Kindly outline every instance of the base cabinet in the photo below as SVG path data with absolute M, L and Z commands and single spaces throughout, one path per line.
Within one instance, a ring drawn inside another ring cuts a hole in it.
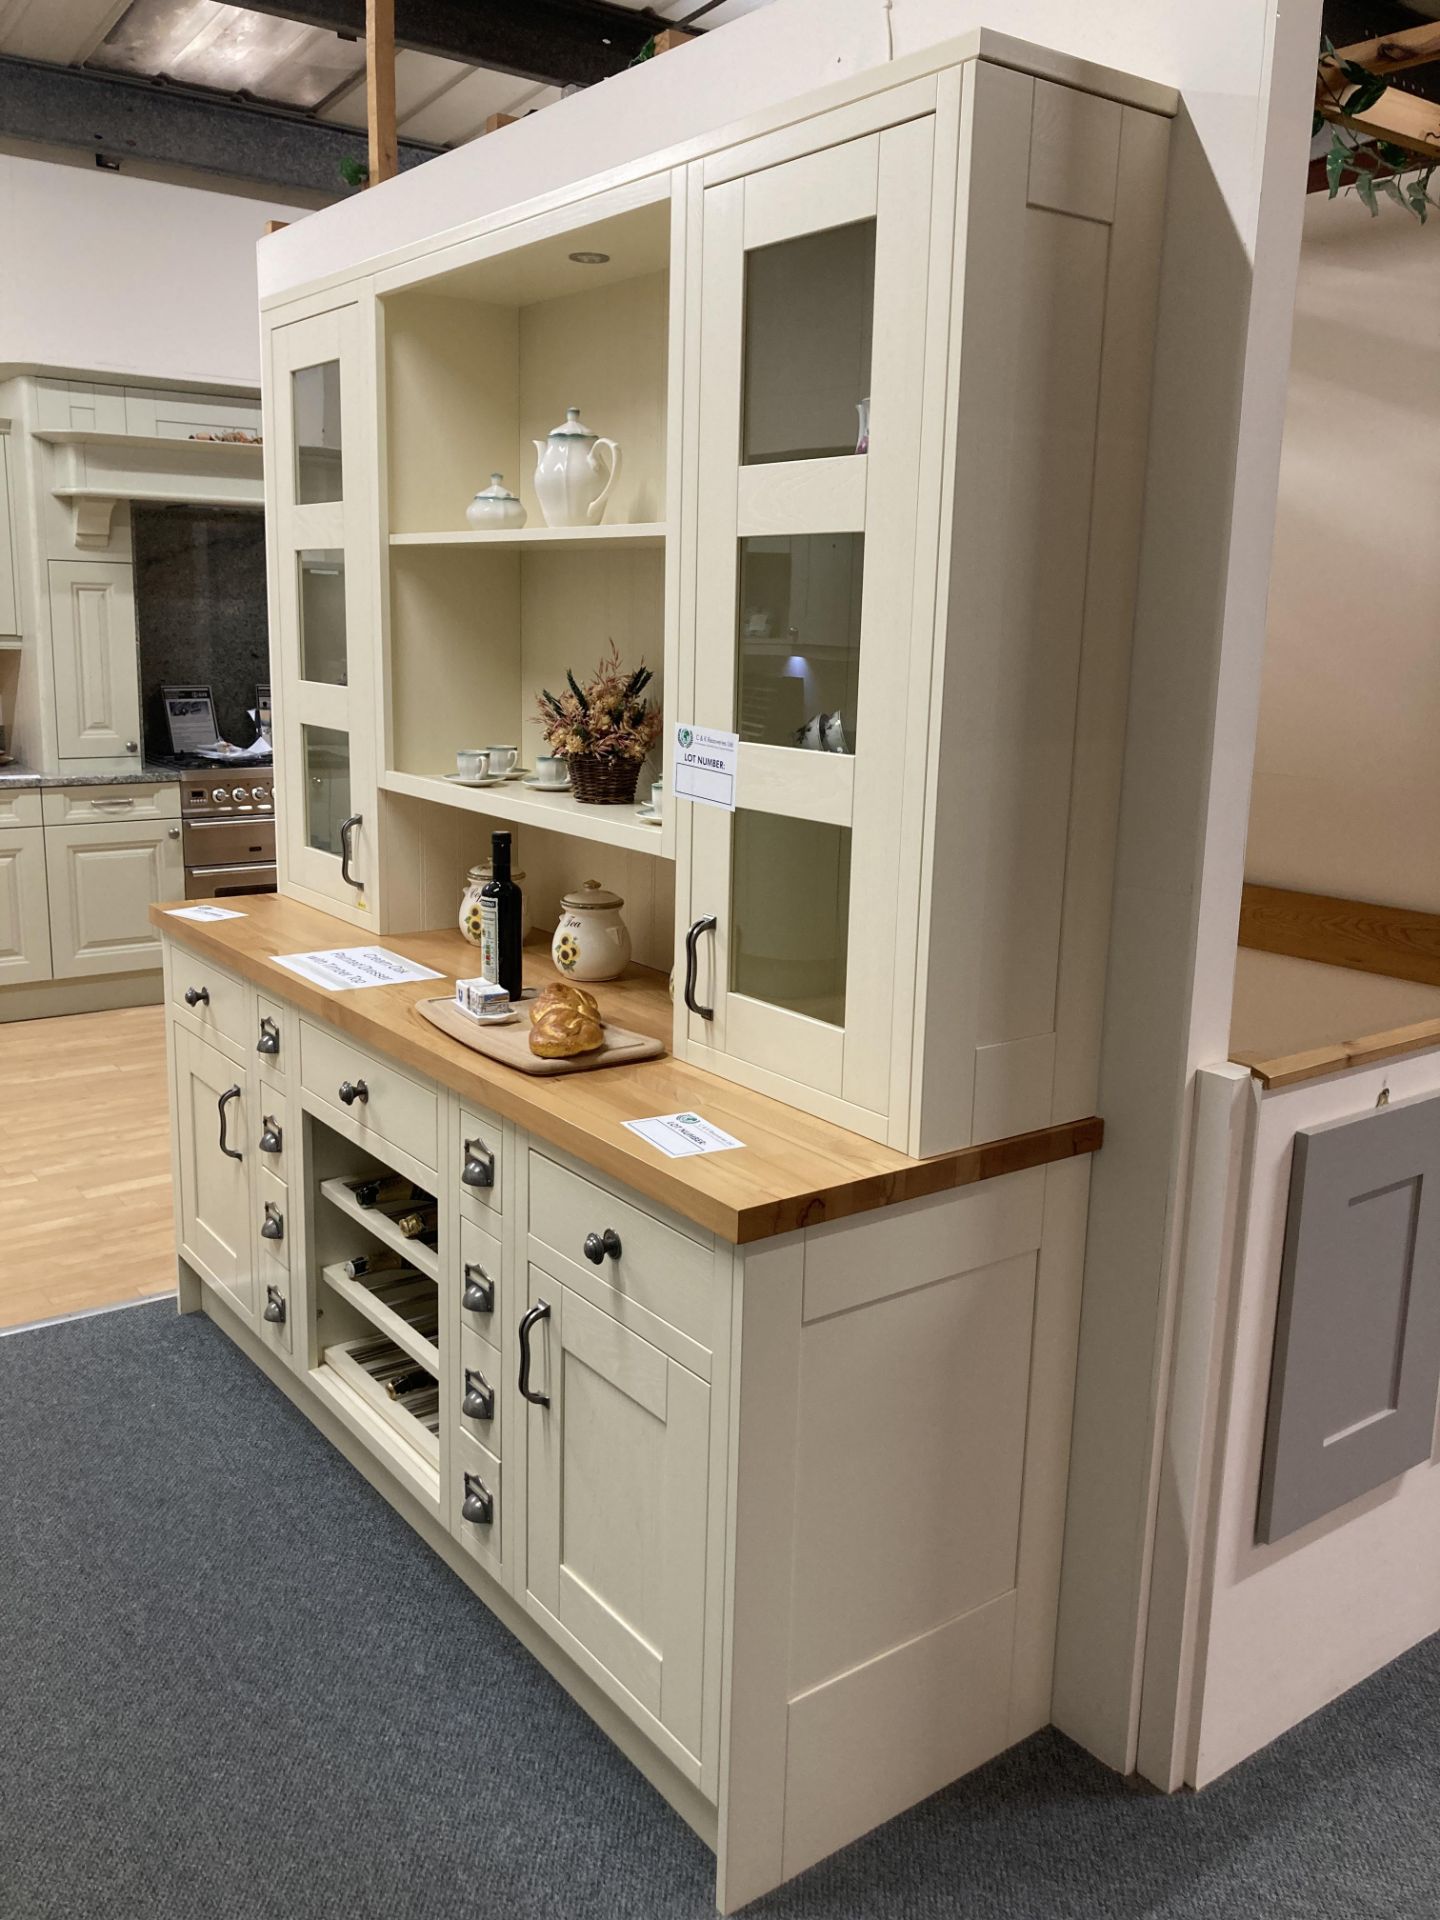
M 249 1071 L 176 1022 L 173 1029 L 175 1122 L 178 1149 L 177 1236 L 182 1257 L 221 1292 L 227 1303 L 252 1323 L 255 1317 L 255 1285 L 248 1144 L 251 1124 Z
M 579 1660 L 625 1690 L 633 1712 L 677 1763 L 699 1775 L 701 1754 L 710 1414 L 709 1385 L 636 1333 L 532 1264 L 529 1271 L 530 1369 L 527 1464 L 527 1605 Z
M 153 969 L 161 963 L 160 942 L 147 916 L 151 902 L 178 898 L 184 894 L 184 871 L 178 827 L 163 818 L 152 822 L 51 826 L 44 828 L 49 892 L 49 916 L 54 978 L 61 979 Z
M 39 825 L 12 829 L 0 827 L 0 985 L 49 980 L 52 976 L 50 935 L 47 914 L 46 873 L 43 831 Z

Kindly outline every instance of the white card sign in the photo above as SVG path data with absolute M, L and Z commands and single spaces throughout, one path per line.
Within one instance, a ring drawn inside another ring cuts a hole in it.
M 272 957 L 275 963 L 328 990 L 336 991 L 446 978 L 441 974 L 381 947 L 357 947 Z
M 732 1150 L 743 1147 L 744 1143 L 692 1112 L 683 1112 L 672 1115 L 625 1121 L 624 1125 L 672 1158 Z
M 678 797 L 732 811 L 736 808 L 736 775 L 738 755 L 738 735 L 679 724 L 675 730 L 675 757 L 673 791 Z
M 247 917 L 243 912 L 224 908 L 206 903 L 183 907 L 166 909 L 167 915 L 203 923 L 229 920 L 234 918 Z

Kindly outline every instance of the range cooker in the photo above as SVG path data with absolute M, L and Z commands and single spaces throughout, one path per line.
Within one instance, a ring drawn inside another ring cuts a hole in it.
M 216 768 L 181 778 L 180 797 L 186 897 L 191 899 L 277 891 L 272 771 L 268 766 Z

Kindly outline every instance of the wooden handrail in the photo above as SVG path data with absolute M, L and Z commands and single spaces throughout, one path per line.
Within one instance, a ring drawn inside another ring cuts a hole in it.
M 1440 914 L 1417 910 L 1248 883 L 1244 885 L 1238 943 L 1243 947 L 1428 985 L 1440 987 Z

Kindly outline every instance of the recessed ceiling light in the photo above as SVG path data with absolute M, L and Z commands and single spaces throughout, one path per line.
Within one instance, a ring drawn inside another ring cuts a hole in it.
M 582 250 L 569 253 L 569 259 L 576 264 L 591 265 L 607 264 L 611 257 L 608 253 L 598 251 Z

